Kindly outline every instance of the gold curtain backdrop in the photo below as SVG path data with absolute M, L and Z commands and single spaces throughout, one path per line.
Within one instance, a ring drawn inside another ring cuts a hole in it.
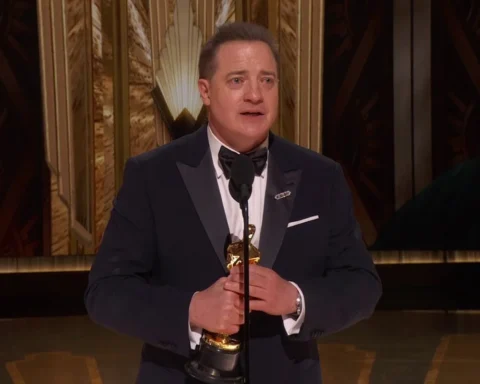
M 281 60 L 281 101 L 279 118 L 272 130 L 287 139 L 318 152 L 322 151 L 323 64 L 325 1 L 320 0 L 37 0 L 39 17 L 45 128 L 46 159 L 51 171 L 52 256 L 94 255 L 108 220 L 113 199 L 122 181 L 123 168 L 127 158 L 165 144 L 172 139 L 154 91 L 161 95 L 173 120 L 185 109 L 195 119 L 201 115 L 201 104 L 196 88 L 197 62 L 200 45 L 214 33 L 215 27 L 229 21 L 246 20 L 262 24 L 271 30 L 279 41 Z M 478 252 L 464 253 L 448 259 L 443 252 L 422 252 L 392 251 L 374 253 L 376 263 L 465 261 L 478 259 Z M 183 60 L 173 60 L 179 51 Z

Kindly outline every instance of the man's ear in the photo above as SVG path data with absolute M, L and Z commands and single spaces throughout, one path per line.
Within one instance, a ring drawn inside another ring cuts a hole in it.
M 203 103 L 206 107 L 210 105 L 210 98 L 209 91 L 210 85 L 208 80 L 204 79 L 199 79 L 198 82 L 198 87 L 201 99 L 202 99 Z

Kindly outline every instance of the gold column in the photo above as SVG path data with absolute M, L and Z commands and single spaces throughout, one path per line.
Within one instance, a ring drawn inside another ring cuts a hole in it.
M 322 152 L 322 117 L 323 95 L 323 63 L 324 41 L 325 5 L 325 0 L 313 0 L 311 11 L 311 21 L 312 25 L 311 36 L 311 49 L 312 53 L 311 60 L 311 82 L 312 86 L 311 90 L 310 117 L 310 139 L 309 148 L 318 152 Z
M 128 0 L 128 63 L 129 67 L 128 74 L 129 107 L 130 113 L 129 117 L 130 127 L 130 155 L 134 156 L 157 147 L 155 127 L 155 116 L 154 105 L 151 91 L 153 87 L 152 52 L 151 45 L 150 20 L 148 4 L 142 0 Z
M 38 9 L 43 105 L 45 124 L 46 161 L 51 171 L 52 215 L 52 243 L 51 254 L 56 255 L 65 255 L 69 253 L 90 252 L 93 244 L 94 227 L 93 178 L 93 115 L 92 40 L 91 3 L 86 0 L 38 1 Z
M 298 17 L 296 64 L 297 74 L 296 83 L 298 92 L 296 94 L 295 125 L 295 142 L 300 145 L 318 152 L 321 152 L 321 111 L 322 107 L 323 41 L 324 6 L 324 0 L 300 0 L 296 3 L 299 8 L 297 13 Z
M 128 40 L 128 5 L 127 1 L 108 0 L 108 4 L 112 7 L 106 11 L 110 11 L 112 31 L 112 55 L 113 77 L 113 111 L 114 121 L 115 185 L 117 192 L 121 185 L 123 180 L 123 171 L 125 163 L 130 154 L 130 145 L 129 128 L 130 122 L 129 99 L 129 85 Z
M 95 245 L 98 247 L 109 217 L 115 193 L 119 185 L 119 173 L 121 179 L 122 171 L 118 164 L 123 163 L 125 154 L 117 162 L 117 156 L 129 148 L 122 139 L 124 135 L 122 129 L 125 130 L 124 125 L 116 126 L 122 115 L 122 105 L 124 105 L 124 97 L 122 93 L 122 67 L 126 64 L 120 62 L 118 50 L 118 31 L 114 33 L 120 21 L 114 13 L 112 0 L 95 0 L 95 9 L 93 21 L 96 38 L 94 40 L 97 44 L 94 51 L 94 86 L 102 90 L 101 94 L 96 93 L 98 110 L 98 115 L 96 114 L 95 138 L 96 184 L 96 221 L 97 233 Z M 118 13 L 118 7 L 114 10 Z
M 165 46 L 165 32 L 173 17 L 173 9 L 169 6 L 169 2 L 165 0 L 149 0 L 149 7 L 151 38 L 152 69 L 154 74 L 159 70 L 160 64 L 159 62 L 161 49 Z M 155 122 L 157 145 L 161 146 L 169 142 L 170 139 L 167 128 L 160 115 L 160 111 L 155 107 Z
M 39 26 L 42 79 L 42 88 L 46 155 L 46 160 L 51 172 L 51 210 L 52 230 L 51 251 L 53 255 L 64 255 L 69 253 L 69 212 L 67 199 L 69 195 L 66 175 L 68 175 L 68 161 L 59 149 L 60 134 L 58 127 L 67 125 L 67 112 L 65 90 L 65 71 L 63 58 L 65 54 L 63 45 L 64 37 L 62 14 L 62 9 L 57 9 L 63 4 L 58 3 L 56 8 L 50 1 L 37 1 Z M 69 149 L 65 144 L 64 148 Z
M 111 17 L 106 11 L 112 6 L 103 0 L 93 0 L 92 5 L 92 57 L 93 67 L 94 138 L 95 184 L 94 188 L 95 222 L 94 250 L 99 245 L 108 220 L 115 191 L 114 152 L 113 105 L 112 77 L 113 75 L 111 53 L 112 53 L 111 34 L 106 33 L 107 26 L 111 25 L 106 18 Z
M 60 187 L 63 183 L 59 174 L 60 163 L 58 147 L 58 138 L 57 127 L 62 121 L 65 125 L 65 108 L 59 108 L 58 99 L 59 95 L 56 91 L 56 84 L 59 75 L 63 72 L 56 65 L 62 53 L 57 51 L 63 47 L 59 46 L 54 35 L 54 12 L 51 1 L 42 1 L 37 1 L 41 68 L 44 125 L 45 137 L 46 160 L 51 172 L 51 220 L 52 224 L 51 237 L 51 254 L 56 255 L 68 254 L 69 246 L 68 209 L 60 194 L 65 189 Z
M 68 126 L 67 133 L 69 145 L 68 156 L 69 166 L 70 198 L 71 253 L 79 253 L 90 252 L 93 244 L 94 228 L 94 131 L 93 104 L 92 42 L 92 5 L 90 1 L 84 0 L 69 0 L 64 2 L 66 40 L 67 54 L 66 59 L 67 79 L 66 83 L 68 107 Z
M 302 91 L 297 88 L 298 64 L 297 58 L 299 41 L 298 32 L 298 23 L 297 12 L 299 12 L 299 2 L 292 0 L 279 0 L 279 24 L 278 36 L 280 52 L 280 59 L 281 63 L 280 74 L 281 83 L 280 88 L 279 134 L 283 137 L 293 142 L 295 141 L 296 123 L 295 118 L 298 99 L 297 94 Z
M 121 24 L 125 19 L 127 8 L 121 8 L 122 3 L 109 0 L 72 0 L 54 1 L 47 2 L 39 1 L 39 16 L 45 122 L 45 141 L 47 149 L 47 162 L 52 172 L 52 245 L 51 254 L 56 255 L 79 254 L 92 254 L 99 244 L 108 219 L 115 191 L 115 180 L 120 185 L 124 162 L 129 155 L 130 143 L 129 137 L 128 70 L 128 54 L 122 47 L 128 32 Z

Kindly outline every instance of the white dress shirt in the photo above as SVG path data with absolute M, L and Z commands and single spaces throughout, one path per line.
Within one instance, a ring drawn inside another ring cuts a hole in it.
M 243 239 L 243 216 L 239 204 L 231 197 L 228 186 L 230 182 L 225 176 L 219 162 L 218 155 L 220 149 L 222 145 L 236 153 L 238 152 L 224 144 L 217 138 L 209 127 L 207 130 L 209 146 L 211 153 L 219 189 L 230 233 L 232 237 L 232 241 L 238 241 Z M 267 183 L 268 161 L 267 157 L 267 163 L 261 175 L 255 175 L 254 181 L 252 187 L 252 192 L 248 202 L 249 206 L 249 223 L 255 225 L 256 229 L 252 242 L 253 245 L 258 248 L 260 242 L 262 221 L 263 217 L 265 192 Z M 283 321 L 286 332 L 289 335 L 294 334 L 299 332 L 305 316 L 305 304 L 303 294 L 300 289 L 295 283 L 291 282 L 297 289 L 301 296 L 303 305 L 301 315 L 296 319 L 290 316 L 283 316 Z M 189 333 L 191 348 L 194 349 L 199 344 L 202 332 L 202 329 L 191 328 L 189 323 Z

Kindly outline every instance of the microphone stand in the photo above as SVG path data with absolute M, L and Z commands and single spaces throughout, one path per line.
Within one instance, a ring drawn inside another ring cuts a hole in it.
M 250 347 L 249 343 L 250 339 L 250 322 L 249 289 L 249 230 L 248 199 L 242 199 L 240 205 L 242 212 L 244 224 L 243 239 L 244 261 L 243 259 L 244 277 L 244 321 L 245 319 L 244 328 L 244 383 L 249 384 L 250 382 L 250 361 L 249 351 Z M 242 185 L 242 187 L 247 187 L 246 185 Z

